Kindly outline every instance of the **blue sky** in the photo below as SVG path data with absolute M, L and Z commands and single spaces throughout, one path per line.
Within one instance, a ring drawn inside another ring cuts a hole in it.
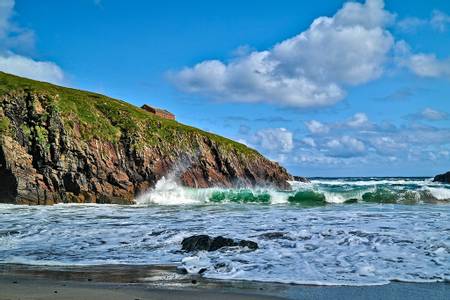
M 147 102 L 175 112 L 179 121 L 243 142 L 282 164 L 295 174 L 311 176 L 336 176 L 433 175 L 450 169 L 450 1 L 387 1 L 378 0 L 356 1 L 173 1 L 117 1 L 110 0 L 52 1 L 0 0 L 0 69 L 11 73 L 82 89 L 95 91 L 139 105 Z

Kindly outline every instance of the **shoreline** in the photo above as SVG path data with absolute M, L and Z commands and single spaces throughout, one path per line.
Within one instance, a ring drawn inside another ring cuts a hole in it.
M 450 299 L 450 283 L 415 283 L 393 282 L 385 285 L 369 286 L 332 286 L 304 285 L 243 281 L 230 281 L 206 279 L 198 275 L 183 274 L 174 266 L 144 266 L 122 265 L 86 266 L 43 266 L 12 264 L 0 264 L 0 300 L 13 299 L 81 299 L 110 300 L 121 299 L 212 299 L 216 300 L 225 299 L 247 300 L 256 299 L 359 299 L 386 299 Z

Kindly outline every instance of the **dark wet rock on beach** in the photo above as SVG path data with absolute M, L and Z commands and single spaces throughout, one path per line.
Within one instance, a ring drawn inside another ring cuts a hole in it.
M 230 238 L 226 238 L 221 236 L 215 237 L 211 237 L 207 235 L 195 235 L 183 239 L 182 243 L 182 250 L 189 252 L 198 251 L 216 251 L 222 248 L 227 247 L 246 247 L 252 250 L 258 249 L 258 244 L 255 242 L 247 240 L 234 240 Z

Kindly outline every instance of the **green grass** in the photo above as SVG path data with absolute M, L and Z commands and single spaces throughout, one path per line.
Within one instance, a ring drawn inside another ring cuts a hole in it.
M 62 116 L 65 129 L 74 136 L 78 130 L 83 140 L 89 140 L 95 138 L 116 143 L 122 138 L 126 137 L 132 141 L 133 146 L 137 148 L 165 144 L 169 145 L 175 142 L 178 147 L 184 147 L 186 151 L 192 149 L 192 142 L 198 135 L 207 137 L 219 145 L 222 151 L 235 151 L 245 154 L 257 154 L 256 151 L 244 145 L 223 137 L 203 131 L 193 127 L 184 125 L 176 121 L 164 119 L 156 116 L 126 102 L 95 93 L 57 86 L 52 84 L 36 81 L 0 72 L 0 102 L 4 95 L 14 91 L 27 91 L 48 96 L 50 102 L 45 105 L 52 105 L 58 113 Z M 0 121 L 0 132 L 8 125 L 3 117 Z M 40 131 L 37 137 L 45 138 L 46 132 Z
M 0 133 L 3 134 L 8 132 L 9 130 L 10 122 L 8 118 L 3 116 L 3 117 L 0 118 Z

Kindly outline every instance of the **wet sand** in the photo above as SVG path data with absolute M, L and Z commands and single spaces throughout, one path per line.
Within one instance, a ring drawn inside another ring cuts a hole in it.
M 185 300 L 196 299 L 212 299 L 216 300 L 227 299 L 343 299 L 411 299 L 415 300 L 450 299 L 450 283 L 404 283 L 394 282 L 386 285 L 357 287 L 335 286 L 316 286 L 253 282 L 208 280 L 200 277 L 184 274 L 178 271 L 172 266 L 105 266 L 71 267 L 33 266 L 9 264 L 11 265 L 0 265 L 0 300 L 13 299 L 93 299 L 97 300 L 110 299 L 181 299 Z

